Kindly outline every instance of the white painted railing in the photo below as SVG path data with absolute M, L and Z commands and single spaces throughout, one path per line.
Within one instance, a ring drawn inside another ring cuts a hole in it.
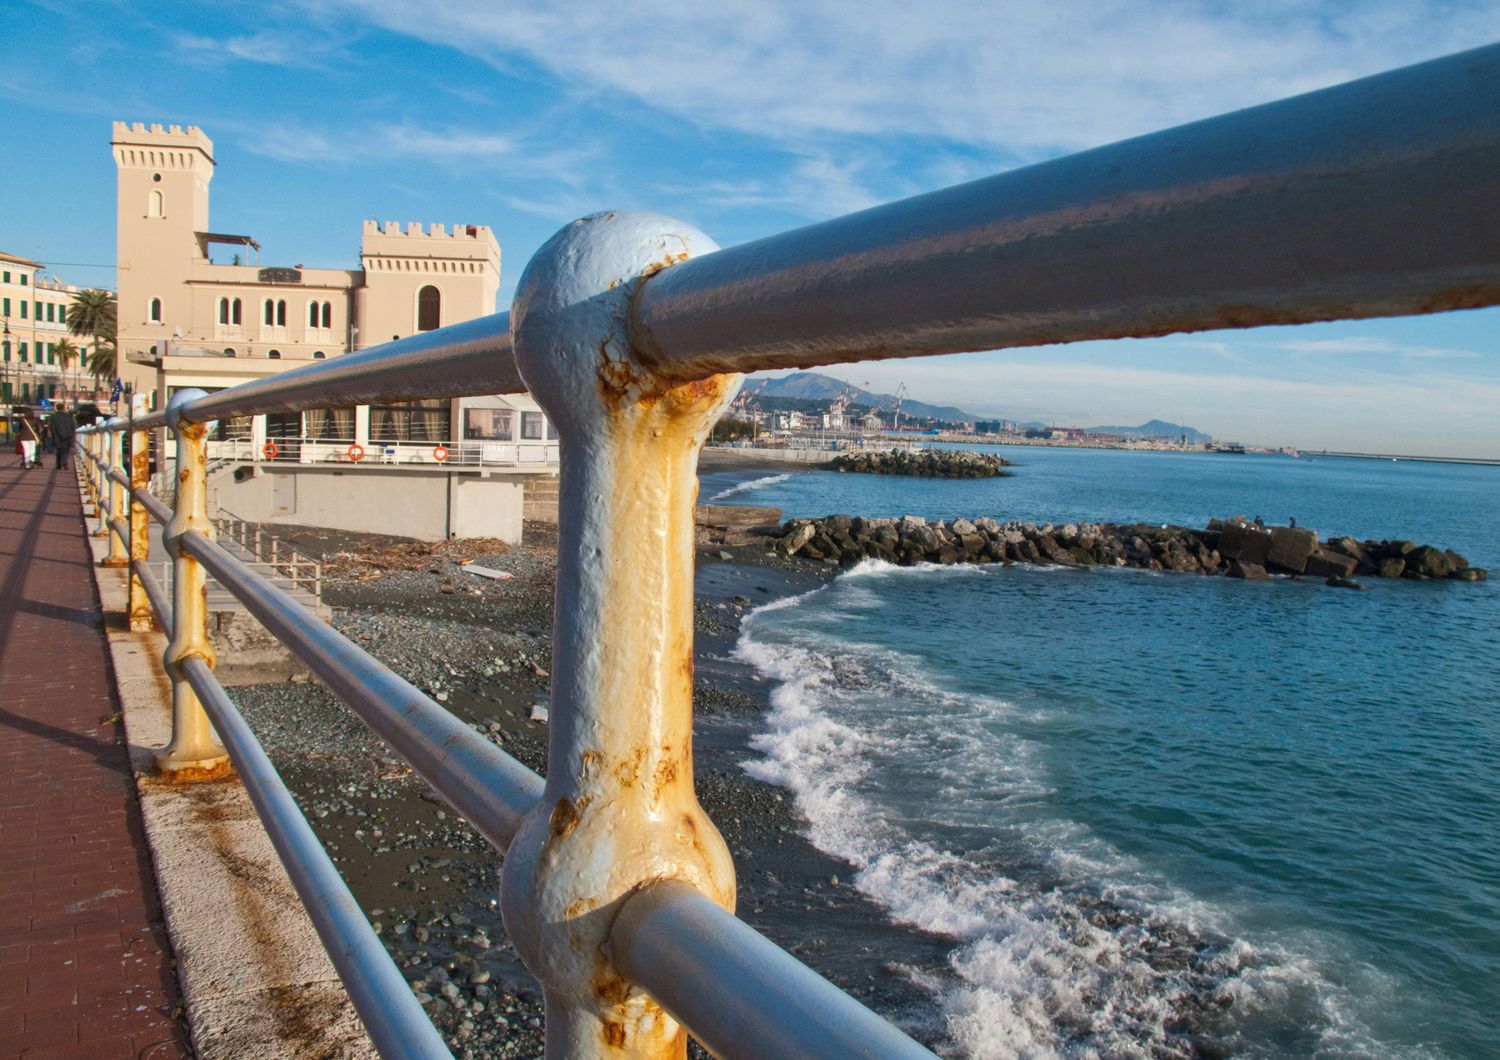
M 174 687 L 174 736 L 161 768 L 211 773 L 226 755 L 207 725 L 211 714 L 248 786 L 277 787 L 213 677 L 193 590 L 210 571 L 505 855 L 501 910 L 513 944 L 545 988 L 549 1057 L 681 1056 L 686 1026 L 714 1052 L 729 1056 L 905 1056 L 924 1050 L 734 919 L 734 865 L 693 794 L 691 744 L 693 505 L 698 448 L 749 370 L 1206 329 L 1430 312 L 1500 304 L 1500 46 L 1494 46 L 990 178 L 722 251 L 691 225 L 655 215 L 601 213 L 566 226 L 526 266 L 511 314 L 499 314 L 217 392 L 180 392 L 168 409 L 135 422 L 135 451 L 145 453 L 144 429 L 169 425 L 177 436 L 179 491 L 173 511 L 146 495 L 144 456 L 133 465 L 133 517 L 166 520 L 176 566 L 169 665 Z M 204 423 L 237 415 L 518 391 L 530 389 L 561 434 L 560 515 L 548 777 L 540 780 L 215 545 L 203 498 Z M 393 998 L 388 963 L 286 800 L 270 791 L 267 822 L 377 1044 L 387 1055 L 430 1055 L 442 1049 L 403 986 Z M 112 561 L 127 563 L 144 531 L 125 528 L 118 492 L 101 506 L 101 525 L 116 530 Z M 132 565 L 132 627 L 167 607 L 137 559 Z M 83 436 L 99 466 L 119 467 L 118 422 Z M 123 479 L 94 474 L 94 488 Z

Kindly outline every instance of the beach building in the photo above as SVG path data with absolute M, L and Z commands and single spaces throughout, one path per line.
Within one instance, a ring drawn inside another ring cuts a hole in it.
M 87 339 L 69 336 L 67 323 L 70 301 L 79 288 L 43 274 L 43 263 L 0 250 L 0 357 L 0 403 L 7 418 L 13 405 L 32 405 L 44 399 L 54 401 L 95 400 L 94 381 L 85 368 L 91 344 Z M 58 344 L 68 338 L 79 351 L 78 358 L 63 365 L 58 355 Z
M 501 248 L 489 226 L 363 221 L 358 268 L 316 268 L 262 260 L 262 246 L 252 235 L 216 230 L 210 220 L 209 190 L 216 166 L 213 143 L 200 127 L 114 122 L 111 146 L 117 172 L 117 240 L 120 377 L 142 408 L 160 408 L 180 388 L 212 391 L 494 312 L 501 268 Z M 245 518 L 387 532 L 432 539 L 462 534 L 518 539 L 528 480 L 556 478 L 556 437 L 538 405 L 524 395 L 329 409 L 250 418 L 216 425 L 213 454 L 228 472 L 219 494 L 225 509 Z M 401 478 L 402 503 L 391 505 L 391 475 Z M 531 484 L 532 492 L 553 493 L 544 482 Z M 532 498 L 531 514 L 546 509 Z

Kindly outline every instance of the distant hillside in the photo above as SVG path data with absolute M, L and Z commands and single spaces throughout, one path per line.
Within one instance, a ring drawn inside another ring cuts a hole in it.
M 827 404 L 849 389 L 852 403 L 870 408 L 889 408 L 895 401 L 894 395 L 873 393 L 819 373 L 803 371 L 776 378 L 757 377 L 747 382 L 747 389 L 757 389 L 762 398 Z M 1087 433 L 1143 438 L 1165 437 L 1175 439 L 1185 435 L 1190 443 L 1205 443 L 1212 440 L 1211 436 L 1190 427 L 1156 419 L 1137 426 L 1099 426 L 1084 428 Z M 998 417 L 978 415 L 953 406 L 933 405 L 907 397 L 902 400 L 902 416 L 920 420 L 932 419 L 955 423 L 993 420 Z M 1042 429 L 1057 425 L 1033 421 L 1020 424 L 1021 428 Z
M 1212 441 L 1212 436 L 1190 427 L 1157 419 L 1153 419 L 1138 426 L 1097 426 L 1085 428 L 1086 433 L 1095 434 L 1110 434 L 1140 438 L 1167 438 L 1176 439 L 1185 435 L 1189 443 L 1206 443 Z
M 783 377 L 764 380 L 757 379 L 747 384 L 750 390 L 760 386 L 759 395 L 766 397 L 791 398 L 824 402 L 833 400 L 846 390 L 851 390 L 851 402 L 873 408 L 889 408 L 895 401 L 894 395 L 873 393 L 821 374 L 812 372 L 797 372 Z M 986 418 L 952 406 L 937 406 L 909 398 L 902 400 L 902 415 L 920 419 L 934 419 L 956 422 L 974 421 Z

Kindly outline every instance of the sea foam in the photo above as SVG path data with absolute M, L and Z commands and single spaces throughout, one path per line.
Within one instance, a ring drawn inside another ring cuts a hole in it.
M 975 1058 L 1192 1055 L 1195 1036 L 1213 1037 L 1231 1048 L 1244 1043 L 1242 1021 L 1298 1010 L 1320 1053 L 1352 1056 L 1371 1044 L 1353 1006 L 1321 973 L 1318 961 L 1268 942 L 1257 945 L 1235 937 L 1232 917 L 1169 886 L 1076 823 L 1037 814 L 1054 789 L 1036 748 L 995 721 L 1021 712 L 1003 699 L 947 688 L 913 656 L 885 645 L 858 642 L 837 617 L 880 605 L 882 580 L 953 575 L 953 568 L 900 568 L 868 559 L 827 587 L 758 609 L 748 617 L 735 654 L 774 683 L 765 731 L 751 741 L 759 756 L 743 764 L 752 777 L 789 788 L 809 823 L 809 839 L 821 849 L 855 866 L 855 885 L 899 922 L 953 938 L 946 980 L 913 977 L 935 991 L 956 1053 Z M 967 846 L 949 844 L 896 797 L 926 782 L 947 803 L 926 812 L 969 820 Z

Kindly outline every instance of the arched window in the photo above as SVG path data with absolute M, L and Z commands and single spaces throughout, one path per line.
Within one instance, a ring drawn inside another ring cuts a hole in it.
M 332 320 L 331 303 L 324 301 L 321 307 L 321 324 L 324 329 L 330 329 L 332 326 Z
M 235 349 L 231 347 L 226 347 L 223 351 L 224 355 L 230 357 L 234 357 L 238 355 Z
M 278 300 L 276 304 L 276 325 L 284 327 L 286 324 L 286 302 L 283 300 Z
M 310 328 L 317 328 L 319 325 L 319 307 L 317 302 L 308 302 L 308 319 L 307 323 Z
M 438 329 L 441 325 L 440 321 L 441 311 L 441 296 L 437 287 L 429 285 L 421 288 L 418 294 L 417 317 L 417 331 L 428 331 Z
M 148 216 L 153 217 L 160 217 L 164 216 L 164 202 L 162 192 L 158 190 L 153 190 L 149 193 L 148 202 Z
M 149 305 L 149 320 L 152 322 L 160 323 L 162 319 L 162 311 L 161 300 L 158 298 L 151 298 Z
M 232 319 L 231 321 L 233 325 L 238 326 L 242 324 L 242 301 L 238 298 L 234 298 L 231 303 Z
M 281 359 L 281 351 L 274 349 L 269 350 L 267 355 L 269 359 Z
M 315 350 L 312 355 L 313 359 L 320 360 L 325 359 L 325 355 L 324 351 L 319 350 Z
M 218 324 L 227 326 L 230 322 L 229 311 L 229 300 L 221 297 L 218 301 Z
M 270 299 L 265 299 L 263 303 L 263 312 L 264 324 L 267 326 L 273 326 L 275 322 L 275 309 L 274 302 Z

